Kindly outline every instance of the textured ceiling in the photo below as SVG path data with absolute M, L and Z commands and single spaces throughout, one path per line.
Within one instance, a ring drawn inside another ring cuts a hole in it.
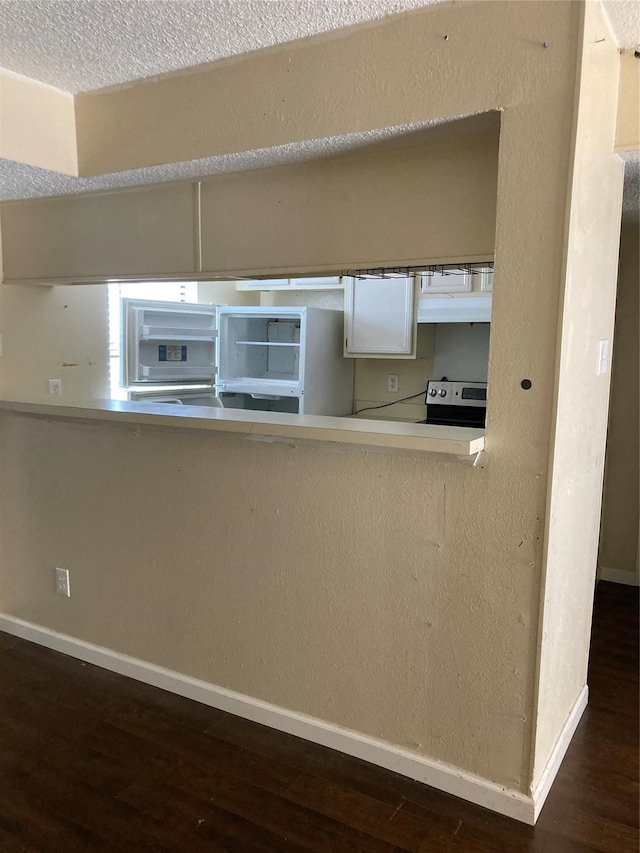
M 619 47 L 630 49 L 640 46 L 640 0 L 603 0 L 602 5 L 608 18 Z
M 0 66 L 72 93 L 116 85 L 213 61 L 226 57 L 409 10 L 439 0 L 0 0 Z M 130 171 L 88 179 L 74 178 L 0 159 L 0 200 L 67 194 L 211 175 L 333 155 L 405 133 L 415 128 L 391 128 L 366 134 L 358 134 L 326 140 L 316 140 L 269 149 Z M 604 0 L 603 4 L 620 47 L 634 48 L 640 40 L 640 2 L 636 0 Z M 625 209 L 637 208 L 637 183 L 640 166 L 636 160 L 627 163 Z
M 204 177 L 218 174 L 306 161 L 353 151 L 389 140 L 393 143 L 416 130 L 416 126 L 402 126 L 364 133 L 287 145 L 272 148 L 208 158 L 175 164 L 133 170 L 90 178 L 76 178 L 6 160 L 0 159 L 0 201 L 66 195 L 178 180 Z M 625 167 L 623 210 L 626 216 L 640 217 L 640 152 L 630 152 L 623 156 Z
M 623 205 L 623 213 L 630 218 L 640 219 L 640 152 L 635 151 L 629 152 L 622 156 L 625 161 L 625 171 Z
M 439 0 L 0 0 L 0 66 L 72 93 L 106 87 L 205 63 L 295 39 L 349 26 L 432 3 Z M 640 2 L 636 0 L 604 0 L 603 4 L 620 47 L 634 48 L 640 40 Z
M 378 18 L 428 4 L 438 0 L 0 0 L 0 66 L 72 93 L 87 91 L 194 66 L 265 47 Z
M 88 178 L 73 177 L 7 160 L 0 159 L 0 201 L 100 191 L 123 187 L 205 177 L 221 173 L 247 170 L 330 157 L 366 148 L 370 151 L 383 148 L 450 141 L 470 136 L 499 134 L 499 113 L 483 114 L 439 121 L 377 129 L 370 131 L 277 146 L 269 148 L 114 173 Z
M 603 0 L 602 5 L 611 25 L 612 30 L 620 47 L 630 49 L 640 47 L 640 0 Z M 621 156 L 625 161 L 625 171 L 623 205 L 623 212 L 626 218 L 637 220 L 640 216 L 640 160 L 637 152 L 630 152 Z
M 269 148 L 138 169 L 86 178 L 73 177 L 7 160 L 0 159 L 0 201 L 98 191 L 130 186 L 204 177 L 226 172 L 232 172 L 260 168 L 321 158 L 346 152 L 415 130 L 411 126 L 379 130 L 318 140 L 312 140 Z

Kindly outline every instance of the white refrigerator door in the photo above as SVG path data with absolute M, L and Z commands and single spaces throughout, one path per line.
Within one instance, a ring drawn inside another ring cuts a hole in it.
M 153 383 L 215 382 L 216 306 L 131 299 L 122 299 L 121 365 L 123 386 Z

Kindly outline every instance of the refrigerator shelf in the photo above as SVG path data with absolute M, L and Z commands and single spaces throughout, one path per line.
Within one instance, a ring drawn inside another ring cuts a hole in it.
M 208 368 L 189 366 L 166 366 L 156 367 L 145 365 L 140 365 L 139 374 L 145 379 L 156 379 L 160 381 L 164 379 L 171 381 L 174 379 L 192 379 L 196 380 L 215 379 L 215 367 Z
M 217 336 L 216 331 L 210 331 L 204 334 L 199 330 L 189 330 L 176 328 L 150 327 L 142 326 L 139 340 L 154 340 L 181 341 L 187 339 L 190 341 L 201 341 L 214 342 Z

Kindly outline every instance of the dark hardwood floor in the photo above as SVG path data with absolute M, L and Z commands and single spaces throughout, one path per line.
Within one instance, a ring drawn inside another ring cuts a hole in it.
M 631 853 L 638 848 L 638 589 L 602 583 L 598 587 L 593 634 L 589 704 L 536 827 L 531 828 L 360 761 L 237 718 L 0 633 L 0 852 L 5 853 L 74 853 L 87 850 L 105 853 L 231 851 L 327 851 L 331 853 L 400 853 Z

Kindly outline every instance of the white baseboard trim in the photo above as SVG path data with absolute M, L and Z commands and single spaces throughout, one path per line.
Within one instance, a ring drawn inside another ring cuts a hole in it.
M 636 586 L 640 586 L 640 578 L 637 572 L 599 566 L 597 573 L 597 579 L 626 585 Z
M 574 734 L 588 703 L 588 686 L 585 685 L 576 700 L 558 740 L 537 784 L 532 791 L 532 801 L 534 805 L 534 824 L 537 819 L 545 802 Z
M 336 750 L 390 770 L 481 806 L 531 825 L 535 822 L 536 812 L 533 798 L 516 790 L 503 787 L 488 780 L 381 740 L 247 696 L 52 630 L 5 614 L 0 614 L 0 630 L 120 674 L 247 719 Z M 553 778 L 554 773 L 550 775 L 549 788 Z

